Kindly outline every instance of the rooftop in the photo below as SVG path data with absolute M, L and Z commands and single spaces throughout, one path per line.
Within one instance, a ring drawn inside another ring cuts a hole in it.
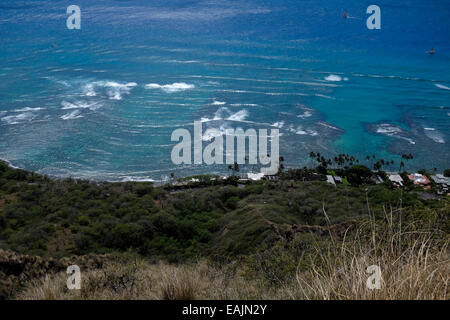
M 446 177 L 442 174 L 437 174 L 433 176 L 431 176 L 431 179 L 437 184 L 445 184 L 450 185 L 450 178 L 448 177 Z
M 426 185 L 430 183 L 429 178 L 424 175 L 417 173 L 412 174 L 408 175 L 408 177 L 414 184 L 419 185 Z
M 333 185 L 336 185 L 332 175 L 328 175 L 326 176 L 327 178 L 327 183 L 329 183 Z
M 262 173 L 247 173 L 248 180 L 249 179 L 254 181 L 258 181 L 261 180 L 264 176 L 264 174 Z

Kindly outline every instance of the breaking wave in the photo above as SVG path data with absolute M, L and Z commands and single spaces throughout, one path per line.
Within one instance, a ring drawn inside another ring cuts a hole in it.
M 375 132 L 381 134 L 392 137 L 405 140 L 409 142 L 411 144 L 415 144 L 416 142 L 412 139 L 405 136 L 405 132 L 398 126 L 391 124 L 383 123 L 381 124 L 375 125 Z
M 179 82 L 181 83 L 177 83 L 162 85 L 154 83 L 148 84 L 144 87 L 147 89 L 159 89 L 167 93 L 173 93 L 187 90 L 195 88 L 195 86 L 191 84 L 183 83 L 185 82 Z
M 39 108 L 41 107 L 33 108 L 27 107 L 25 108 L 12 110 L 12 112 L 22 112 L 37 111 L 45 109 L 46 108 Z
M 280 122 L 276 122 L 272 124 L 272 126 L 280 129 L 284 127 L 285 122 L 283 121 L 278 121 Z
M 83 91 L 85 96 L 93 97 L 103 93 L 107 95 L 109 99 L 114 100 L 122 100 L 123 95 L 130 93 L 133 87 L 137 86 L 137 83 L 133 82 L 125 83 L 120 83 L 112 81 L 96 81 L 87 84 L 83 87 Z
M 450 90 L 450 87 L 448 87 L 444 85 L 438 84 L 436 82 L 435 86 L 441 89 L 448 90 Z
M 432 140 L 437 143 L 441 143 L 441 144 L 445 143 L 445 141 L 442 134 L 434 128 L 431 128 L 425 127 L 424 130 L 426 136 Z
M 64 110 L 77 109 L 89 109 L 93 111 L 99 108 L 101 104 L 97 103 L 91 103 L 76 101 L 78 102 L 73 103 L 65 101 L 64 101 L 61 103 L 63 111 Z
M 244 109 L 245 110 L 241 110 L 229 116 L 226 120 L 235 121 L 241 121 L 245 120 L 248 116 L 248 111 Z
M 339 82 L 345 80 L 343 81 L 348 81 L 348 78 L 344 77 L 344 78 L 338 75 L 332 74 L 328 75 L 330 76 L 325 77 L 326 82 L 327 81 L 334 82 Z
M 29 112 L 25 112 L 18 115 L 11 116 L 7 116 L 0 119 L 10 125 L 13 124 L 18 124 L 20 123 L 32 121 L 36 116 L 34 113 Z
M 294 127 L 292 124 L 288 129 L 290 132 L 298 135 L 302 135 L 317 136 L 318 134 L 318 132 L 314 130 L 310 129 L 304 129 L 303 126 L 299 125 L 301 126 Z
M 61 115 L 61 119 L 66 120 L 71 120 L 79 118 L 80 118 L 84 117 L 81 115 L 79 110 L 76 110 L 62 116 Z
M 223 101 L 219 101 L 215 100 L 210 104 L 213 105 L 217 105 L 215 106 L 220 105 L 224 105 L 227 103 Z
M 237 112 L 233 113 L 229 108 L 225 107 L 220 107 L 215 113 L 213 118 L 207 118 L 205 117 L 201 119 L 202 122 L 206 122 L 215 121 L 225 120 L 239 122 L 245 121 L 249 114 L 247 110 L 243 109 Z

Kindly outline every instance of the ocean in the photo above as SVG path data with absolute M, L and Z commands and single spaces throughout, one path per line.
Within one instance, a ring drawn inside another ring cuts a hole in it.
M 381 10 L 381 30 L 370 30 L 366 27 L 367 7 L 374 3 L 362 0 L 283 0 L 263 1 L 224 0 L 216 1 L 144 0 L 1 1 L 0 6 L 0 157 L 15 166 L 53 176 L 115 181 L 152 181 L 167 180 L 171 173 L 178 177 L 204 173 L 227 174 L 227 165 L 173 165 L 170 152 L 177 142 L 170 141 L 172 132 L 180 127 L 193 131 L 193 121 L 202 120 L 205 131 L 215 129 L 223 132 L 230 128 L 280 129 L 280 152 L 286 167 L 300 167 L 313 165 L 309 156 L 310 150 L 330 156 L 345 152 L 363 160 L 368 155 L 396 161 L 390 170 L 397 170 L 403 153 L 413 153 L 414 159 L 406 163 L 406 170 L 425 168 L 443 170 L 450 166 L 450 2 L 442 0 L 376 1 Z M 81 30 L 66 28 L 67 7 L 74 4 L 81 8 Z M 241 167 L 241 173 L 258 171 L 254 164 Z M 434 56 L 427 53 L 432 47 L 436 50 Z

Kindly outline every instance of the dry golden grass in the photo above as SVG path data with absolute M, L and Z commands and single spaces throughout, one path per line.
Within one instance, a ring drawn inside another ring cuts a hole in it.
M 450 274 L 450 269 L 448 247 L 448 241 L 438 244 L 433 236 L 433 232 L 409 231 L 411 232 L 383 233 L 375 235 L 371 243 L 360 238 L 350 244 L 342 243 L 339 248 L 334 246 L 325 251 L 316 251 L 315 260 L 308 271 L 298 272 L 296 277 L 299 290 L 292 294 L 294 298 L 311 299 L 337 299 L 354 300 L 358 299 L 411 300 L 448 299 L 448 285 Z M 367 273 L 366 268 L 374 264 L 381 269 L 381 289 L 368 290 L 367 280 L 372 273 Z
M 62 300 L 71 299 L 126 300 L 130 299 L 137 300 L 159 299 L 174 300 L 211 299 L 226 299 L 269 298 L 262 295 L 256 283 L 245 282 L 241 276 L 236 275 L 231 278 L 227 278 L 226 273 L 210 266 L 203 262 L 191 265 L 176 266 L 162 263 L 158 264 L 149 264 L 142 261 L 135 264 L 112 264 L 101 270 L 82 271 L 82 281 L 81 290 L 68 290 L 66 286 L 67 276 L 64 272 L 53 276 L 47 276 L 41 279 L 30 282 L 26 289 L 18 295 L 15 299 L 26 300 L 38 300 L 55 299 Z
M 218 268 L 201 261 L 197 263 L 176 266 L 162 263 L 150 264 L 140 259 L 132 263 L 111 263 L 102 269 L 82 271 L 82 290 L 67 290 L 66 285 L 67 275 L 63 273 L 33 281 L 15 298 L 20 299 L 179 299 L 187 300 L 194 299 L 343 299 L 448 299 L 448 284 L 450 273 L 448 238 L 446 234 L 434 231 L 419 229 L 412 225 L 406 227 L 395 227 L 390 216 L 384 222 L 378 225 L 372 220 L 352 234 L 352 238 L 338 242 L 333 240 L 327 247 L 319 246 L 303 258 L 295 275 L 277 284 L 266 280 L 264 276 L 249 278 L 248 265 L 235 263 Z M 380 289 L 369 290 L 367 286 L 367 280 L 371 274 L 366 273 L 366 268 L 372 265 L 380 266 L 382 279 Z

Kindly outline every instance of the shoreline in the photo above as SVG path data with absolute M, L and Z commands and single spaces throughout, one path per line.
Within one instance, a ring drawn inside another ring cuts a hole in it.
M 127 179 L 119 180 L 110 180 L 98 178 L 99 179 L 82 177 L 72 176 L 63 177 L 50 174 L 44 174 L 24 168 L 16 166 L 6 159 L 0 157 L 0 162 L 6 163 L 9 168 L 17 170 L 22 170 L 51 178 L 55 180 L 73 179 L 76 180 L 86 180 L 92 183 L 100 184 L 103 183 L 125 183 L 129 182 L 134 183 L 150 183 L 156 186 L 161 186 L 170 185 L 183 180 L 200 176 L 212 176 L 224 178 L 228 178 L 234 176 L 236 176 L 241 179 L 248 179 L 247 174 L 253 174 L 253 172 L 246 172 L 241 175 L 239 173 L 234 175 L 230 174 L 220 174 L 214 173 L 214 174 L 206 172 L 199 174 L 195 174 L 183 176 L 178 176 L 172 180 L 167 176 L 168 179 L 154 179 L 149 177 L 136 179 L 136 180 Z M 386 168 L 380 171 L 394 173 L 398 173 L 403 172 L 399 170 Z M 304 167 L 287 167 L 283 170 L 300 170 Z M 403 168 L 404 172 L 411 173 L 415 173 L 424 169 L 412 170 L 407 171 Z M 444 174 L 445 169 L 433 172 L 433 175 L 440 174 Z M 377 172 L 369 166 L 365 166 L 375 173 Z M 432 173 L 433 169 L 425 169 L 427 172 Z M 330 167 L 328 170 L 332 171 L 338 169 Z M 316 170 L 316 168 L 307 168 L 309 169 Z

